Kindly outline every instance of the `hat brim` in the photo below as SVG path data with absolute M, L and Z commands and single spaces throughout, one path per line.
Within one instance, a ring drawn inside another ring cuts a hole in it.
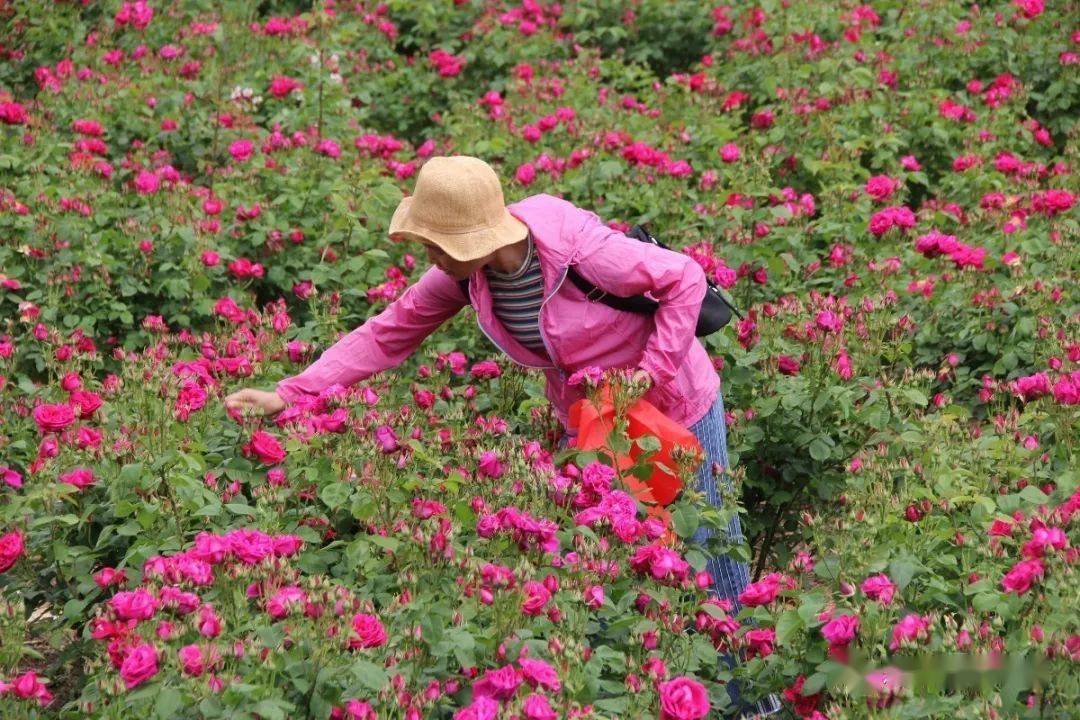
M 419 225 L 411 219 L 409 211 L 414 196 L 410 196 L 402 199 L 394 213 L 389 226 L 388 234 L 394 242 L 426 240 L 437 245 L 452 258 L 463 263 L 481 258 L 500 248 L 524 239 L 529 230 L 528 226 L 504 208 L 503 215 L 499 222 L 489 228 L 463 233 L 444 233 Z

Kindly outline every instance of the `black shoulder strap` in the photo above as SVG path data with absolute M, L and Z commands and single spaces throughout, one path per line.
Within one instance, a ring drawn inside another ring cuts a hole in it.
M 463 296 L 465 297 L 466 301 L 471 302 L 471 299 L 469 294 L 469 290 L 470 278 L 465 278 L 458 281 L 458 285 L 460 289 Z
M 645 314 L 653 313 L 659 306 L 658 302 L 641 295 L 626 297 L 609 294 L 578 274 L 575 269 L 570 267 L 567 276 L 575 286 L 584 293 L 589 300 L 601 302 L 615 309 Z

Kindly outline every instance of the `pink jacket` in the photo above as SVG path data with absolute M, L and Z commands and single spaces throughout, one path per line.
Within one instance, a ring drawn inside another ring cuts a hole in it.
M 549 194 L 537 194 L 507 206 L 508 210 L 530 228 L 539 254 L 545 290 L 539 316 L 541 334 L 553 363 L 517 342 L 494 316 L 487 278 L 481 270 L 470 277 L 470 298 L 479 326 L 488 338 L 517 364 L 542 370 L 547 378 L 546 394 L 565 428 L 569 406 L 583 395 L 580 388 L 567 385 L 569 374 L 588 366 L 646 369 L 655 382 L 645 398 L 678 423 L 689 426 L 702 417 L 714 402 L 721 382 L 707 353 L 694 334 L 698 312 L 706 289 L 705 272 L 692 258 L 635 240 L 605 225 L 596 214 Z M 467 304 L 455 279 L 432 266 L 394 302 L 335 343 L 302 373 L 277 382 L 276 391 L 288 403 L 305 393 L 316 394 L 334 382 L 347 386 L 400 364 L 437 328 Z M 630 296 L 647 292 L 661 304 L 653 316 L 620 311 L 590 300 L 565 277 L 570 266 L 596 286 L 615 295 Z

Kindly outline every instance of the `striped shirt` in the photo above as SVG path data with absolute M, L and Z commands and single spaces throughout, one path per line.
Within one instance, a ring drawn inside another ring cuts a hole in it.
M 539 257 L 535 250 L 532 236 L 530 231 L 525 259 L 518 271 L 508 274 L 499 272 L 485 266 L 484 270 L 489 284 L 493 302 L 493 312 L 511 335 L 523 345 L 545 357 L 548 355 L 539 330 L 538 313 L 544 297 L 544 287 L 540 267 Z

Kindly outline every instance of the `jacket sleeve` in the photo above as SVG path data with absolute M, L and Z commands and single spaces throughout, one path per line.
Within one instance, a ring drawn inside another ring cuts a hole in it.
M 648 292 L 660 304 L 654 315 L 655 331 L 648 341 L 639 366 L 650 374 L 655 384 L 665 384 L 673 378 L 695 339 L 697 320 L 707 286 L 704 270 L 690 256 L 639 241 L 605 225 L 594 212 L 575 207 L 567 227 L 576 228 L 578 252 L 575 267 L 581 276 L 608 293 L 621 296 L 633 296 Z
M 330 385 L 337 383 L 347 387 L 376 373 L 397 366 L 416 350 L 422 341 L 445 321 L 457 313 L 467 302 L 455 280 L 437 267 L 431 267 L 411 286 L 381 312 L 350 332 L 324 351 L 320 357 L 300 374 L 282 379 L 276 384 L 276 392 L 289 404 L 302 394 L 317 394 Z

